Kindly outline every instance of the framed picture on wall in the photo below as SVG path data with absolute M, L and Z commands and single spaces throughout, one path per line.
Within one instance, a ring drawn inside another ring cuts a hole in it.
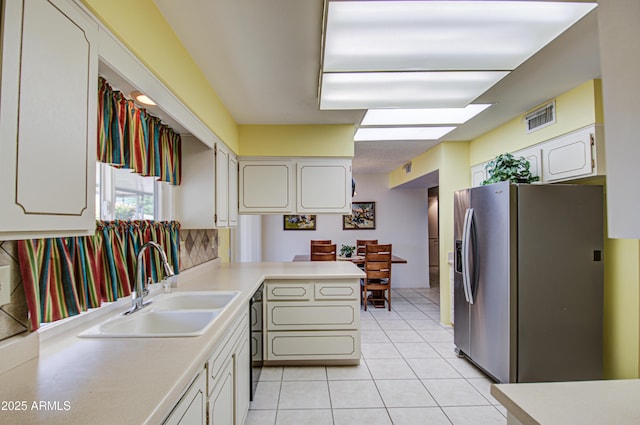
M 352 214 L 348 215 L 343 215 L 343 230 L 370 230 L 375 229 L 375 202 L 352 202 Z
M 316 230 L 316 215 L 283 215 L 283 230 Z

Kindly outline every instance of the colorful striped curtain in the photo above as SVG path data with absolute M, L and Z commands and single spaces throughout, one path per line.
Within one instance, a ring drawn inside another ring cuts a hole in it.
M 133 101 L 125 98 L 121 92 L 115 90 L 101 77 L 99 81 L 98 108 L 98 161 L 122 168 L 128 168 L 144 176 L 155 176 L 174 185 L 179 185 L 181 180 L 181 137 L 169 127 L 161 123 L 160 119 L 151 115 L 144 109 L 137 107 Z
M 97 226 L 98 230 L 94 236 L 27 240 L 18 240 L 18 256 L 32 329 L 37 330 L 41 323 L 51 322 L 75 315 L 90 308 L 100 307 L 101 302 L 111 302 L 131 294 L 132 286 L 135 280 L 137 254 L 144 243 L 153 240 L 162 246 L 175 273 L 179 273 L 179 223 L 174 221 L 168 222 L 142 221 L 116 221 L 112 222 L 98 221 Z M 145 255 L 144 278 L 151 277 L 155 283 L 165 277 L 160 255 L 154 250 L 149 250 Z

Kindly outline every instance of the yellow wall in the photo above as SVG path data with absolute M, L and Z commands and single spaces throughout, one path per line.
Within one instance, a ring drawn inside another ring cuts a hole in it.
M 605 306 L 604 339 L 605 347 L 604 358 L 605 378 L 640 378 L 640 316 L 639 312 L 640 294 L 639 286 L 640 278 L 640 241 L 625 239 L 606 239 L 605 244 Z
M 601 80 L 590 80 L 570 91 L 561 95 L 556 98 L 556 123 L 527 135 L 525 123 L 523 119 L 525 114 L 515 118 L 501 126 L 496 128 L 473 140 L 470 149 L 470 165 L 475 165 L 487 161 L 504 152 L 512 152 L 550 139 L 594 123 L 602 123 Z
M 152 0 L 81 0 L 91 11 L 148 69 L 188 107 L 234 152 L 238 152 L 239 148 L 237 125 L 211 86 L 157 8 Z
M 454 192 L 470 187 L 469 156 L 469 144 L 465 142 L 449 142 L 443 144 L 442 157 L 442 162 L 439 173 L 439 198 L 438 202 L 439 208 L 439 244 L 440 248 L 439 257 L 440 265 L 448 265 L 448 252 L 454 252 L 453 240 L 454 226 Z M 449 267 L 441 267 L 440 276 L 440 306 L 447 306 L 447 308 L 441 308 L 441 323 L 450 324 L 452 320 L 450 307 L 450 272 Z M 467 170 L 464 174 L 461 170 Z
M 451 324 L 449 269 L 448 265 L 447 252 L 453 252 L 454 204 L 453 196 L 455 191 L 469 187 L 470 182 L 469 161 L 469 142 L 443 142 L 412 160 L 412 170 L 411 174 L 406 174 L 402 168 L 394 170 L 390 175 L 390 188 L 395 187 L 421 176 L 437 171 L 439 178 L 439 243 L 439 260 L 441 265 L 440 280 L 440 306 L 441 322 L 445 324 Z
M 315 156 L 354 157 L 354 125 L 240 125 L 239 129 L 240 149 L 239 155 L 246 156 Z

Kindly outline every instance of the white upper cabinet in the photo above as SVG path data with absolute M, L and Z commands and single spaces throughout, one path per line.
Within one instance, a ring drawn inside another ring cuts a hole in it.
M 229 227 L 237 227 L 238 223 L 238 159 L 232 154 L 230 154 L 228 160 L 228 223 Z
M 183 136 L 182 153 L 183 168 L 181 184 L 179 188 L 179 220 L 183 229 L 203 229 L 233 227 L 237 226 L 237 192 L 238 188 L 237 165 L 237 158 L 221 143 L 216 143 L 213 150 L 192 136 Z
M 215 194 L 216 202 L 215 223 L 217 228 L 233 227 L 237 227 L 237 208 L 238 174 L 237 160 L 234 154 L 221 143 L 217 143 L 215 154 L 216 158 L 215 185 Z
M 182 175 L 181 184 L 178 188 L 179 196 L 178 220 L 181 224 L 182 229 L 209 229 L 214 227 L 215 221 L 215 191 L 213 185 L 215 180 L 214 169 L 215 156 L 214 150 L 205 145 L 193 136 L 182 136 Z
M 293 213 L 295 209 L 295 162 L 288 160 L 240 160 L 239 165 L 239 212 L 248 214 L 265 213 Z
M 481 186 L 482 182 L 486 179 L 486 171 L 485 169 L 486 163 L 481 163 L 471 167 L 471 186 L 476 187 Z
M 530 168 L 529 169 L 532 175 L 539 178 L 539 181 L 543 180 L 542 175 L 542 171 L 541 150 L 540 146 L 534 146 L 517 151 L 517 156 L 523 157 L 529 161 Z
M 215 216 L 215 225 L 219 228 L 229 226 L 229 212 L 228 208 L 229 202 L 229 190 L 228 186 L 229 166 L 229 162 L 230 152 L 221 146 L 217 144 L 216 147 L 215 158 L 215 171 L 216 175 L 215 184 L 216 211 Z
M 345 159 L 308 158 L 264 159 L 244 159 L 239 162 L 239 212 L 247 214 L 292 213 L 308 214 L 325 213 L 351 213 L 351 160 Z
M 594 124 L 512 153 L 515 157 L 525 157 L 530 162 L 530 170 L 533 176 L 538 176 L 541 183 L 551 183 L 601 175 L 605 174 L 603 126 Z M 471 167 L 471 181 L 473 187 L 478 186 L 487 178 L 485 167 L 488 161 Z
M 542 147 L 543 165 L 543 180 L 549 182 L 596 175 L 603 174 L 603 161 L 598 161 L 597 148 L 596 144 L 602 145 L 602 137 L 597 137 L 597 130 L 601 130 L 601 126 L 590 126 L 553 139 L 544 143 Z
M 87 14 L 70 1 L 63 0 L 4 1 L 3 22 L 0 133 L 0 177 L 2 181 L 0 193 L 0 239 L 13 239 L 94 234 L 95 228 L 95 169 L 97 136 L 98 26 Z
M 300 160 L 297 164 L 297 213 L 338 213 L 351 214 L 351 160 L 327 160 L 315 159 L 313 160 Z

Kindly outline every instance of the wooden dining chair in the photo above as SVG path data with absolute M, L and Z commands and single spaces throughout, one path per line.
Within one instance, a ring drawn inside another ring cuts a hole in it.
M 313 245 L 322 244 L 331 244 L 332 242 L 332 240 L 311 240 L 310 243 L 310 247 L 311 251 L 313 249 Z
M 378 244 L 378 240 L 376 239 L 374 240 L 357 240 L 356 243 L 356 255 L 359 256 L 364 256 L 365 254 L 365 246 L 368 244 Z
M 311 246 L 311 252 L 310 261 L 336 261 L 336 244 L 316 244 Z
M 391 311 L 391 275 L 392 253 L 392 244 L 367 244 L 365 250 L 365 258 L 364 269 L 366 276 L 362 281 L 361 290 L 362 288 L 362 297 L 365 311 L 367 311 L 368 301 L 376 301 L 387 302 L 388 310 Z

